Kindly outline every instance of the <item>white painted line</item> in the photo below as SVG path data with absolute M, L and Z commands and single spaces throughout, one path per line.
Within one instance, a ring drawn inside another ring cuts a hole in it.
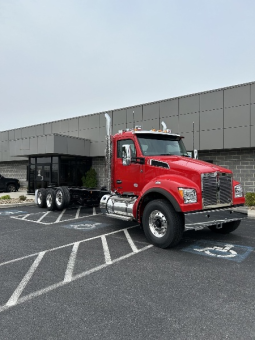
M 57 223 L 64 222 L 72 221 L 75 219 L 73 218 L 69 218 L 71 219 L 62 220 L 58 222 L 57 221 L 53 222 L 43 222 L 39 221 L 41 222 L 30 220 L 25 220 L 28 222 L 36 223 L 44 225 L 52 225 Z M 91 217 L 95 216 L 93 215 L 86 215 L 78 218 L 79 219 Z M 10 218 L 17 219 L 17 220 L 21 220 L 21 218 L 16 217 L 18 216 L 13 217 L 15 216 L 10 216 Z M 96 215 L 102 215 L 102 213 L 98 214 Z
M 16 305 L 26 302 L 34 298 L 56 289 L 69 283 L 69 282 L 62 281 L 60 282 L 52 285 L 20 298 L 17 302 Z M 74 276 L 73 277 L 71 282 L 89 275 L 111 265 L 106 263 L 101 265 L 84 272 Z M 123 260 L 136 254 L 136 253 L 132 252 L 112 261 L 112 264 L 119 262 Z M 5 306 L 0 306 L 0 312 L 2 312 L 10 308 L 12 306 L 3 305 Z M 139 249 L 137 253 L 144 251 L 152 247 L 153 247 L 153 245 L 149 245 L 145 247 L 140 249 Z
M 64 281 L 65 282 L 70 282 L 72 279 L 73 272 L 75 264 L 77 253 L 79 246 L 80 242 L 76 242 L 73 246 L 73 248 L 69 258 L 69 260 L 65 274 Z
M 26 219 L 30 214 L 27 214 L 25 215 L 20 219 L 22 220 Z
M 50 213 L 50 211 L 48 211 L 45 213 L 36 221 L 34 222 L 41 222 L 42 219 Z
M 93 215 L 94 215 L 98 214 L 96 213 L 96 209 L 97 208 L 93 207 Z
M 0 267 L 11 263 L 15 262 L 31 257 L 36 256 L 41 253 L 38 252 L 36 253 L 35 253 L 22 257 L 8 261 L 4 262 L 5 263 L 0 263 Z M 44 252 L 50 252 L 67 247 L 74 245 L 75 242 L 74 242 L 72 243 L 71 243 L 57 247 L 45 250 Z M 96 239 L 101 238 L 102 235 L 99 235 L 97 236 L 79 241 L 81 243 Z M 106 236 L 119 233 L 123 231 L 124 230 L 118 230 L 105 234 L 103 235 Z M 140 225 L 136 225 L 128 228 L 126 229 L 131 229 L 136 227 Z
M 59 216 L 55 222 L 56 223 L 60 222 L 60 221 L 66 210 L 67 209 L 64 209 Z M 61 220 L 61 222 L 62 222 L 62 221 Z
M 39 253 L 38 257 L 37 257 L 32 265 L 12 295 L 6 304 L 6 306 L 14 306 L 17 302 L 24 289 L 28 283 L 35 271 L 42 259 L 45 253 L 45 251 L 40 253 Z
M 105 235 L 101 236 L 101 237 L 103 248 L 105 259 L 106 264 L 111 264 L 112 262 L 109 249 Z
M 80 206 L 77 210 L 76 214 L 75 219 L 78 219 L 80 214 L 81 207 Z
M 135 253 L 138 252 L 138 250 L 128 232 L 127 229 L 124 229 L 124 232 L 130 246 L 134 253 L 135 251 Z

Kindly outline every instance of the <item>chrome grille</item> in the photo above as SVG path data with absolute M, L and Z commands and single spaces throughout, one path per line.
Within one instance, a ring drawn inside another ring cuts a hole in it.
M 224 173 L 220 173 L 214 172 L 216 173 L 210 173 L 202 174 L 202 192 L 203 206 L 204 208 L 221 206 L 228 205 L 232 204 L 232 174 Z

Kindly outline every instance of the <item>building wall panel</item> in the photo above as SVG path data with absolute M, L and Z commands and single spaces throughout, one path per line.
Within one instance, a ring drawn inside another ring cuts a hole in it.
M 218 109 L 214 110 L 206 111 L 200 113 L 200 127 L 201 131 L 206 130 L 218 129 L 222 129 L 223 127 L 223 109 Z
M 79 119 L 77 118 L 73 118 L 71 119 L 70 119 L 66 122 L 68 122 L 68 129 L 69 133 L 71 131 L 78 131 L 79 125 Z
M 200 131 L 200 150 L 217 149 L 222 149 L 223 147 L 223 129 L 215 129 L 217 130 L 212 130 Z
M 90 129 L 94 129 L 99 127 L 99 115 L 97 114 L 93 114 L 95 115 L 90 115 L 88 116 L 89 120 L 89 123 L 88 124 Z
M 160 117 L 161 119 L 166 117 L 173 116 L 178 116 L 179 107 L 178 100 L 179 99 L 172 99 L 174 100 L 169 100 L 163 101 L 159 103 L 160 107 L 159 109 L 160 111 Z
M 184 137 L 183 141 L 187 150 L 188 151 L 192 151 L 195 147 L 195 149 L 199 149 L 199 133 L 195 133 L 194 136 L 194 144 L 193 141 L 193 133 L 189 132 L 186 132 L 181 135 Z
M 224 128 L 231 127 L 245 126 L 249 126 L 250 124 L 250 105 L 244 105 L 246 106 L 241 106 L 226 108 L 224 110 Z
M 126 126 L 126 109 L 121 109 L 123 110 L 117 110 L 113 111 L 113 116 L 112 121 L 113 125 L 118 125 L 122 124 L 121 125 L 125 124 Z
M 224 105 L 225 107 L 238 106 L 248 104 L 250 103 L 250 85 L 244 85 L 246 86 L 241 86 L 224 90 Z
M 250 147 L 250 127 L 238 127 L 236 128 L 228 128 L 224 129 L 224 148 L 228 149 L 231 148 L 241 148 Z
M 220 91 L 210 92 L 208 93 L 204 93 L 200 95 L 200 111 L 210 111 L 218 109 L 223 109 L 223 92 L 222 90 Z
M 182 97 L 184 98 L 179 98 L 179 114 L 183 114 L 199 112 L 199 95 L 192 95 L 194 96 Z
M 51 134 L 52 132 L 52 123 L 46 123 L 44 124 L 43 125 L 44 133 L 42 134 Z
M 192 132 L 193 130 L 193 121 L 194 123 L 194 127 L 195 131 L 199 131 L 199 112 L 195 112 L 197 113 L 189 114 L 181 114 L 179 117 L 180 131 L 181 133 L 186 132 Z
M 89 129 L 89 117 L 87 116 L 81 116 L 83 117 L 79 117 L 79 130 L 82 130 Z
M 159 103 L 153 103 L 151 104 L 147 104 L 143 106 L 143 120 L 146 120 L 159 119 Z

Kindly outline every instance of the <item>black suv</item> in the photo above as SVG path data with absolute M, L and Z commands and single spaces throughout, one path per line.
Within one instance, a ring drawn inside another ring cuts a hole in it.
M 11 192 L 18 191 L 20 187 L 20 183 L 18 179 L 8 178 L 3 177 L 5 176 L 0 175 L 0 191 L 4 191 Z

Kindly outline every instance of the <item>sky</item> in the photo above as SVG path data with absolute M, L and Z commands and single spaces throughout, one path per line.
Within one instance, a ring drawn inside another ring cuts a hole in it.
M 113 0 L 0 0 L 0 131 L 131 106 L 248 82 L 255 81 L 255 1 L 248 0 Z

